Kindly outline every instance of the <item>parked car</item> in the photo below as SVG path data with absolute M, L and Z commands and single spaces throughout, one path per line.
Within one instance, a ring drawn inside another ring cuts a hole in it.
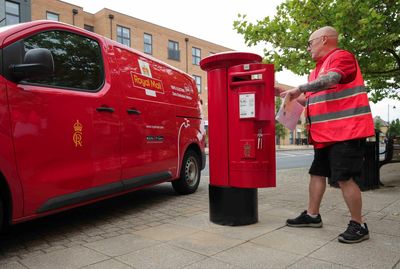
M 66 24 L 50 21 L 35 21 L 0 28 L 0 170 L 0 223 L 13 224 L 68 209 L 167 181 L 171 181 L 174 189 L 181 194 L 189 194 L 195 192 L 199 184 L 201 171 L 205 165 L 204 142 L 205 133 L 197 88 L 191 76 L 150 56 L 91 32 Z

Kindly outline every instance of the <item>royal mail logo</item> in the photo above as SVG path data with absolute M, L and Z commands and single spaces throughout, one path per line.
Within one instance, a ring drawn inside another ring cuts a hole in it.
M 132 81 L 134 86 L 138 87 L 155 91 L 160 93 L 164 93 L 164 91 L 162 81 L 153 78 L 147 77 L 137 73 L 131 72 Z

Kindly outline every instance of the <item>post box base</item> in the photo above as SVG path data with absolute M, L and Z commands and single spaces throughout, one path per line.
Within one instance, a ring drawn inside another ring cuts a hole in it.
M 257 188 L 245 188 L 225 187 L 209 185 L 210 221 L 217 224 L 221 225 L 234 226 L 247 225 L 255 223 L 258 221 L 258 195 Z

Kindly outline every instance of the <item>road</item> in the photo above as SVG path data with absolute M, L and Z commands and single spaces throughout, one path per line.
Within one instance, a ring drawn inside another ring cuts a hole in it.
M 314 155 L 313 149 L 306 149 L 304 150 L 287 150 L 277 151 L 276 154 L 276 162 L 277 170 L 284 169 L 296 168 L 305 167 L 309 167 L 311 164 L 313 159 L 313 155 Z
M 301 150 L 284 150 L 276 151 L 276 164 L 277 170 L 295 168 L 305 167 L 309 167 L 311 164 L 313 158 L 313 154 L 314 154 L 312 149 L 303 149 Z M 203 175 L 209 176 L 209 159 L 207 154 L 207 163 L 205 168 L 202 172 L 202 176 Z

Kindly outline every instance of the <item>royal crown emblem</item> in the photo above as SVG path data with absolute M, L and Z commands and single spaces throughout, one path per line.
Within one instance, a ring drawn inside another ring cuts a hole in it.
M 74 131 L 73 136 L 73 142 L 75 143 L 75 147 L 79 147 L 78 146 L 82 147 L 82 134 L 83 126 L 78 120 L 74 123 L 73 127 Z
M 74 125 L 73 127 L 75 132 L 82 132 L 83 127 L 81 123 L 80 124 L 79 120 L 77 120 Z
M 243 147 L 244 152 L 243 152 L 245 157 L 247 158 L 250 157 L 251 151 L 251 145 L 248 143 L 246 143 Z

